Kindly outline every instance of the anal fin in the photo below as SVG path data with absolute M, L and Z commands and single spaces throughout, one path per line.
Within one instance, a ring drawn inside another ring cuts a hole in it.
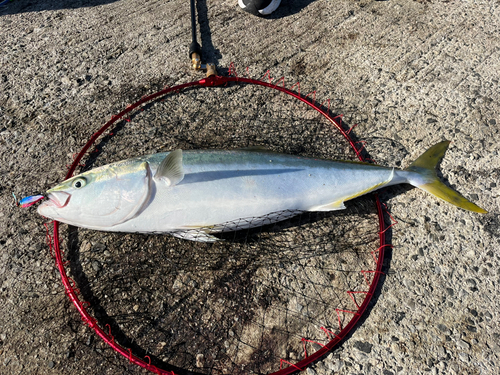
M 308 210 L 310 211 L 326 211 L 341 210 L 346 208 L 344 204 L 344 199 L 337 201 L 323 205 L 315 206 Z
M 368 188 L 361 191 L 356 192 L 356 193 L 349 196 L 345 196 L 338 200 L 324 205 L 319 205 L 311 208 L 307 211 L 329 211 L 345 209 L 344 202 L 358 197 L 380 188 L 389 183 L 393 179 L 394 175 L 394 169 L 390 173 L 389 178 Z
M 170 234 L 174 236 L 182 239 L 194 241 L 199 242 L 213 243 L 214 242 L 221 241 L 223 240 L 212 235 L 201 229 L 191 229 L 189 230 L 170 232 Z

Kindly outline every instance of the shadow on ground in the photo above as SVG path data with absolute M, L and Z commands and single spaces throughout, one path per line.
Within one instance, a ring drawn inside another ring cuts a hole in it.
M 103 5 L 119 1 L 117 0 L 68 0 L 52 1 L 44 0 L 46 1 L 20 0 L 10 0 L 0 7 L 0 15 L 43 11 L 47 10 L 70 9 L 74 9 L 84 7 L 91 7 Z M 0 3 L 4 4 L 1 0 Z
M 51 1 L 47 0 L 42 1 L 24 0 L 16 0 L 4 1 L 0 0 L 0 15 L 43 11 L 48 10 L 71 9 L 86 7 L 91 7 L 103 5 L 116 2 L 120 2 L 120 0 L 78 0 L 74 1 L 70 0 Z M 268 18 L 283 18 L 298 13 L 313 2 L 315 0 L 303 0 L 299 1 L 293 1 L 285 2 Z M 198 8 L 206 8 L 206 1 L 202 1 L 197 4 Z M 189 7 L 189 2 L 186 1 L 186 7 Z M 235 6 L 238 1 L 234 0 Z

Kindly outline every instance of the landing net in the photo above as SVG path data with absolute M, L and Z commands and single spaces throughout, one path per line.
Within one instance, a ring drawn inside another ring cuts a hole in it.
M 53 232 L 48 231 L 48 237 L 67 295 L 81 315 L 83 320 L 108 345 L 99 348 L 111 358 L 113 350 L 125 356 L 127 361 L 159 374 L 181 374 L 190 372 L 206 374 L 294 373 L 327 354 L 355 327 L 374 294 L 381 272 L 387 226 L 384 220 L 383 208 L 376 195 L 352 201 L 346 210 L 326 213 L 280 212 L 266 222 L 266 218 L 242 218 L 240 230 L 217 234 L 222 240 L 215 243 L 201 243 L 165 235 L 107 233 L 74 228 L 54 222 Z M 114 117 L 93 135 L 71 165 L 67 178 L 84 170 L 135 156 L 177 149 L 227 149 L 254 146 L 265 146 L 274 151 L 305 156 L 347 160 L 365 160 L 363 145 L 330 109 L 330 101 L 317 101 L 315 92 L 305 95 L 298 84 L 286 89 L 285 79 L 273 80 L 268 73 L 261 79 L 237 77 L 233 69 L 229 77 L 214 77 L 169 88 L 143 98 Z M 247 220 L 259 220 L 265 224 L 253 229 Z M 136 373 L 134 367 L 127 367 L 128 373 Z M 283 215 L 283 220 L 276 220 L 276 215 Z

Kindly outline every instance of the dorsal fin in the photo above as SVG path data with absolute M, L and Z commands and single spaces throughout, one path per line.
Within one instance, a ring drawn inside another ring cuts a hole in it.
M 177 184 L 184 179 L 184 174 L 182 160 L 182 150 L 178 149 L 169 153 L 160 164 L 155 174 L 155 179 L 159 179 L 164 181 L 168 186 L 172 186 Z
M 264 146 L 260 146 L 259 145 L 255 146 L 251 146 L 240 148 L 238 148 L 238 150 L 243 151 L 260 152 L 268 152 L 272 151 L 268 148 Z

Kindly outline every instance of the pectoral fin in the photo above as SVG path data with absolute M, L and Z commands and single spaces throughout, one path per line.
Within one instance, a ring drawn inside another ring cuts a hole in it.
M 158 168 L 155 174 L 154 178 L 158 180 L 164 181 L 168 186 L 172 186 L 177 184 L 184 179 L 184 172 L 182 162 L 182 150 L 178 149 L 169 153 L 161 163 Z

